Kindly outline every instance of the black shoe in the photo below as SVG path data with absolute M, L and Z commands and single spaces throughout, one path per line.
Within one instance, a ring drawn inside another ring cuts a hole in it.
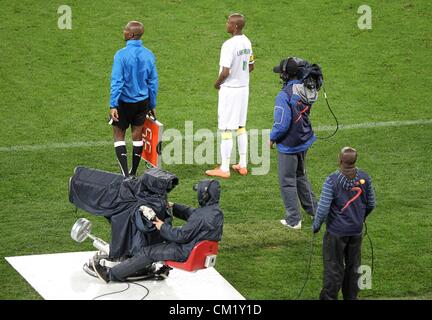
M 108 269 L 105 267 L 100 265 L 96 259 L 93 259 L 92 261 L 92 265 L 93 269 L 97 276 L 99 278 L 106 283 L 108 283 L 110 280 L 108 274 Z
M 155 280 L 164 280 L 168 277 L 169 273 L 172 268 L 166 265 L 161 266 L 159 269 L 155 271 L 154 276 Z

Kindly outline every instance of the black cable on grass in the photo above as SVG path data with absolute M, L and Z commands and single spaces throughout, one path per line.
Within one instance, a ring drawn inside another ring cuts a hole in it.
M 308 265 L 307 269 L 306 278 L 304 282 L 303 286 L 301 290 L 296 298 L 297 301 L 301 296 L 305 288 L 310 276 L 311 270 L 312 258 L 313 254 L 313 250 L 315 238 L 316 233 L 313 233 L 311 240 L 310 252 L 309 257 Z
M 339 128 L 339 124 L 338 120 L 330 106 L 328 101 L 327 96 L 324 85 L 323 87 L 324 95 L 326 103 L 330 112 L 335 120 L 336 124 L 336 128 L 334 132 L 327 136 L 323 137 L 318 137 L 317 135 L 317 139 L 325 140 L 330 138 L 334 136 L 337 132 Z
M 365 221 L 364 223 L 365 227 L 365 234 L 364 232 L 363 239 L 366 236 L 368 239 L 370 245 L 371 251 L 371 258 L 372 262 L 371 269 L 372 275 L 374 271 L 374 257 L 373 244 L 371 239 L 368 233 L 367 225 Z

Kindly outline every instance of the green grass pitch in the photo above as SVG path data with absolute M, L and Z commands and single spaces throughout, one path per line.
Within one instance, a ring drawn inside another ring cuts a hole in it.
M 174 0 L 148 1 L 66 1 L 72 9 L 72 30 L 62 30 L 57 27 L 59 1 L 0 1 L 0 164 L 0 299 L 42 299 L 3 258 L 10 256 L 93 250 L 91 243 L 77 244 L 68 235 L 77 217 L 88 217 L 94 222 L 94 234 L 109 239 L 109 226 L 106 221 L 74 209 L 68 201 L 68 180 L 77 164 L 115 172 L 119 171 L 112 144 L 111 128 L 107 124 L 111 65 L 114 53 L 123 46 L 122 28 L 130 20 L 141 20 L 145 26 L 144 44 L 156 54 L 160 85 L 157 112 L 166 128 L 184 129 L 185 121 L 193 121 L 195 130 L 204 127 L 216 132 L 217 91 L 212 86 L 217 77 L 220 46 L 229 36 L 224 29 L 228 13 L 243 12 L 247 20 L 244 33 L 252 40 L 257 65 L 251 76 L 248 129 L 271 128 L 274 97 L 280 89 L 278 77 L 270 71 L 284 56 L 295 55 L 320 64 L 323 68 L 327 94 L 341 125 L 370 123 L 369 127 L 341 130 L 331 140 L 318 140 L 308 154 L 308 172 L 314 191 L 318 196 L 325 177 L 337 168 L 336 156 L 342 146 L 351 145 L 359 151 L 358 166 L 373 176 L 378 206 L 368 220 L 369 233 L 374 243 L 375 265 L 372 289 L 360 292 L 361 299 L 432 299 L 432 208 L 430 198 L 432 127 L 430 122 L 403 125 L 403 121 L 431 120 L 431 84 L 432 4 L 425 0 L 365 1 L 361 0 L 323 1 L 209 1 Z M 248 299 L 295 299 L 302 286 L 306 275 L 311 233 L 311 221 L 305 216 L 303 229 L 297 232 L 284 229 L 279 222 L 284 212 L 278 186 L 276 151 L 271 152 L 271 169 L 267 175 L 241 177 L 237 175 L 221 182 L 223 190 L 221 205 L 225 214 L 224 232 L 216 269 Z M 163 167 L 179 176 L 180 184 L 170 195 L 170 200 L 197 205 L 191 185 L 203 178 L 207 165 L 176 164 Z M 310 279 L 301 298 L 318 299 L 322 279 L 321 231 L 315 242 Z M 313 126 L 333 126 L 334 122 L 321 95 L 312 113 Z M 372 30 L 360 30 L 357 25 L 359 5 L 368 4 L 372 10 Z M 364 264 L 371 264 L 371 250 L 365 240 L 362 253 Z M 374 122 L 400 121 L 394 126 L 374 127 Z M 322 136 L 329 132 L 316 132 Z

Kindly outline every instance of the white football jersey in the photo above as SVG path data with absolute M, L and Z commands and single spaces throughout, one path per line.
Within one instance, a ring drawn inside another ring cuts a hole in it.
M 220 64 L 219 74 L 222 70 L 222 66 L 230 69 L 230 73 L 229 75 L 221 86 L 230 87 L 241 87 L 249 85 L 249 65 L 254 63 L 251 41 L 244 35 L 237 35 L 232 37 L 222 45 L 219 66 Z

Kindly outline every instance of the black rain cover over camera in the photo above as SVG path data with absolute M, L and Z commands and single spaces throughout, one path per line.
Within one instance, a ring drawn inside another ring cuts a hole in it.
M 168 210 L 167 194 L 178 184 L 178 178 L 173 174 L 158 168 L 153 168 L 145 171 L 143 175 L 135 179 L 125 180 L 122 175 L 99 170 L 82 167 L 77 167 L 70 180 L 69 189 L 69 201 L 79 208 L 97 216 L 104 216 L 110 221 L 111 225 L 110 258 L 116 258 L 132 256 L 139 251 L 142 246 L 157 243 L 163 241 L 159 233 L 151 222 L 144 218 L 139 210 L 140 205 L 148 206 L 154 210 L 158 218 L 166 223 L 172 223 L 172 218 Z
M 319 91 L 323 83 L 323 76 L 322 71 L 320 66 L 316 64 L 311 64 L 307 61 L 301 58 L 294 58 L 297 63 L 298 67 L 298 73 L 297 75 L 299 80 L 309 89 Z

